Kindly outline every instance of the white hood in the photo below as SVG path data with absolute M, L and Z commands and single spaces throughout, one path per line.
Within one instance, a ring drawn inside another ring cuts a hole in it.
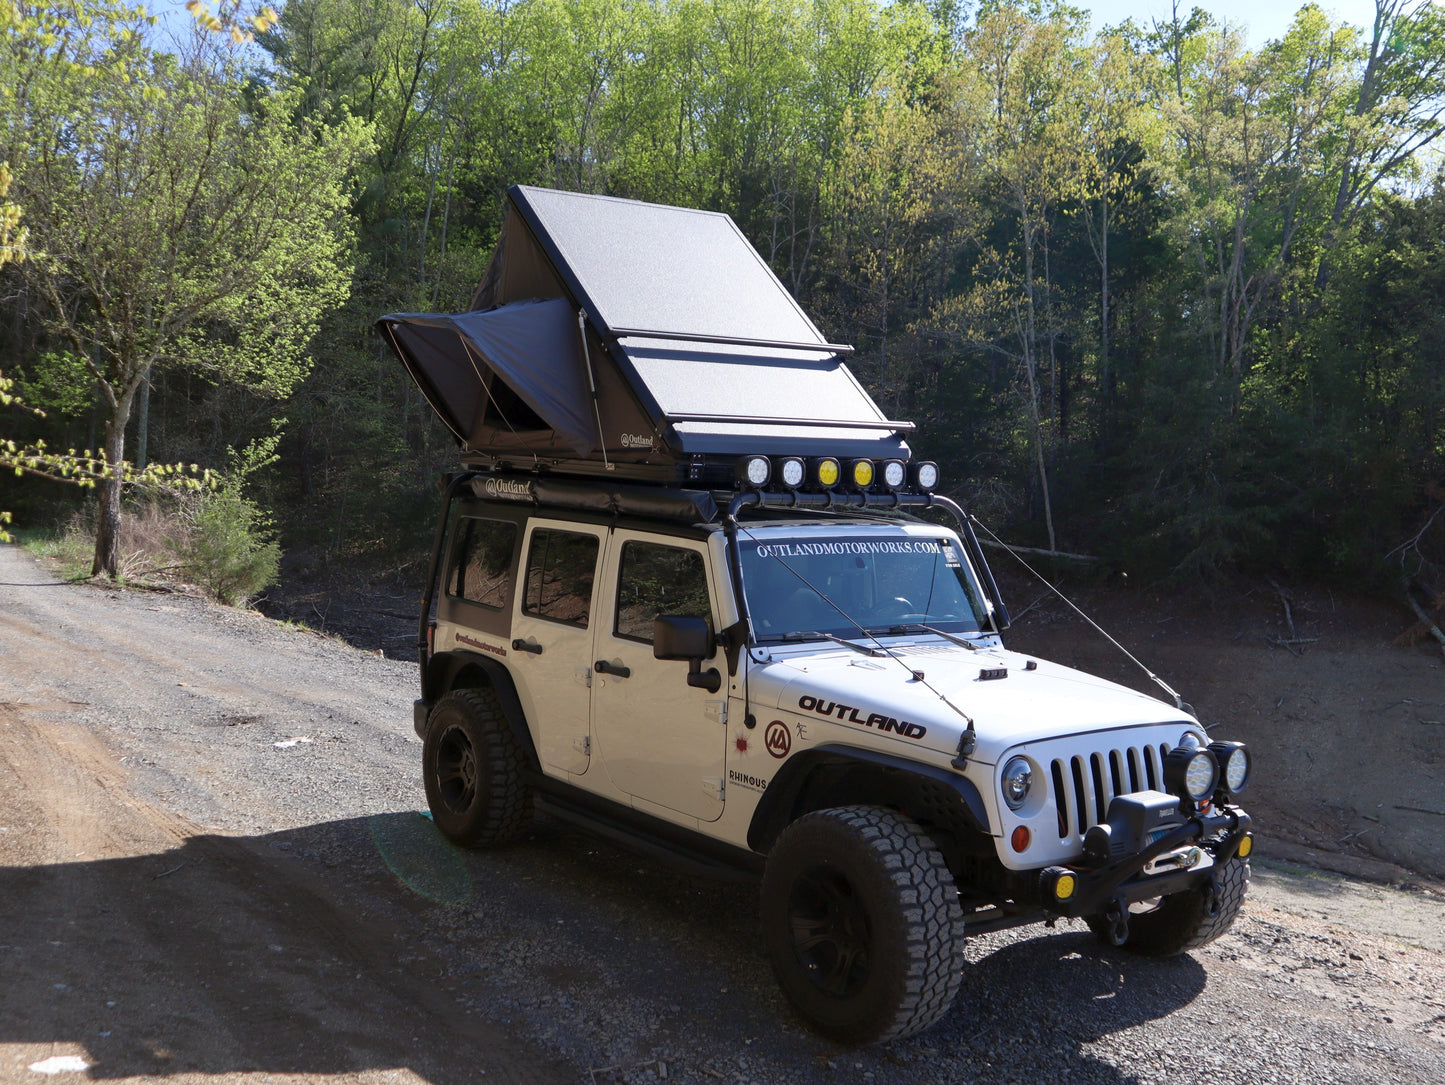
M 970 761 L 992 763 L 1006 750 L 1022 743 L 1058 738 L 1075 733 L 1172 722 L 1193 723 L 1191 716 L 1159 700 L 1086 673 L 993 646 L 973 651 L 929 637 L 925 642 L 889 643 L 887 657 L 870 657 L 840 646 L 807 645 L 772 651 L 770 660 L 750 672 L 750 697 L 756 704 L 874 730 L 945 753 L 956 751 L 960 734 L 972 719 L 977 745 Z M 1006 676 L 984 678 L 980 674 L 1002 671 Z

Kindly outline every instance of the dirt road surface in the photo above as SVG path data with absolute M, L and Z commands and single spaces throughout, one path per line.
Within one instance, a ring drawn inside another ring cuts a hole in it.
M 1194 955 L 1153 963 L 1100 947 L 1079 924 L 983 936 L 971 942 L 964 988 L 952 1013 L 923 1036 L 859 1052 L 811 1036 L 790 1017 L 761 954 L 754 889 L 694 880 L 545 821 L 523 844 L 498 852 L 461 854 L 444 845 L 426 819 L 410 713 L 415 667 L 199 599 L 58 584 L 12 547 L 0 547 L 0 1083 L 74 1080 L 205 1082 L 706 1082 L 1029 1083 L 1427 1082 L 1445 1080 L 1445 916 L 1439 898 L 1278 866 L 1257 872 L 1255 889 L 1232 935 Z

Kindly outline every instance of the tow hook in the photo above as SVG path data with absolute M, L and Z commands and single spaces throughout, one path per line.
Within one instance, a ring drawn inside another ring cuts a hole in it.
M 1128 909 L 1121 899 L 1116 898 L 1109 903 L 1104 913 L 1104 919 L 1107 926 L 1107 934 L 1110 941 L 1114 946 L 1122 946 L 1127 942 L 1129 934 Z
M 1203 904 L 1205 918 L 1213 919 L 1218 915 L 1221 909 L 1221 895 L 1217 872 L 1212 872 Z

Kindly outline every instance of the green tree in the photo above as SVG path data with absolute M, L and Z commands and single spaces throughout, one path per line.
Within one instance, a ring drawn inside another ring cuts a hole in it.
M 48 15 L 64 34 L 48 47 L 11 39 L 0 57 L 0 73 L 23 90 L 6 102 L 5 132 L 12 156 L 25 164 L 17 185 L 30 225 L 34 255 L 23 267 L 45 305 L 47 326 L 90 368 L 106 406 L 104 461 L 94 572 L 115 575 L 125 457 L 125 431 L 138 393 L 154 369 L 184 367 L 213 381 L 238 383 L 277 397 L 287 394 L 308 370 L 307 346 L 322 315 L 345 299 L 349 285 L 346 175 L 370 139 L 364 124 L 345 119 L 333 125 L 295 120 L 295 95 L 275 95 L 243 77 L 231 56 L 206 47 L 183 59 L 150 48 L 145 17 L 126 12 L 57 9 Z

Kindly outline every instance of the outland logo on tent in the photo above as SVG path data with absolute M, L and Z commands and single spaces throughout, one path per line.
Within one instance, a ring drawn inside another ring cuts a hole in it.
M 622 433 L 620 437 L 620 445 L 626 449 L 643 449 L 654 450 L 656 446 L 655 438 L 649 435 Z
M 490 498 L 516 498 L 529 499 L 533 497 L 532 483 L 528 481 L 511 480 L 494 478 L 487 478 L 484 483 L 485 495 Z

